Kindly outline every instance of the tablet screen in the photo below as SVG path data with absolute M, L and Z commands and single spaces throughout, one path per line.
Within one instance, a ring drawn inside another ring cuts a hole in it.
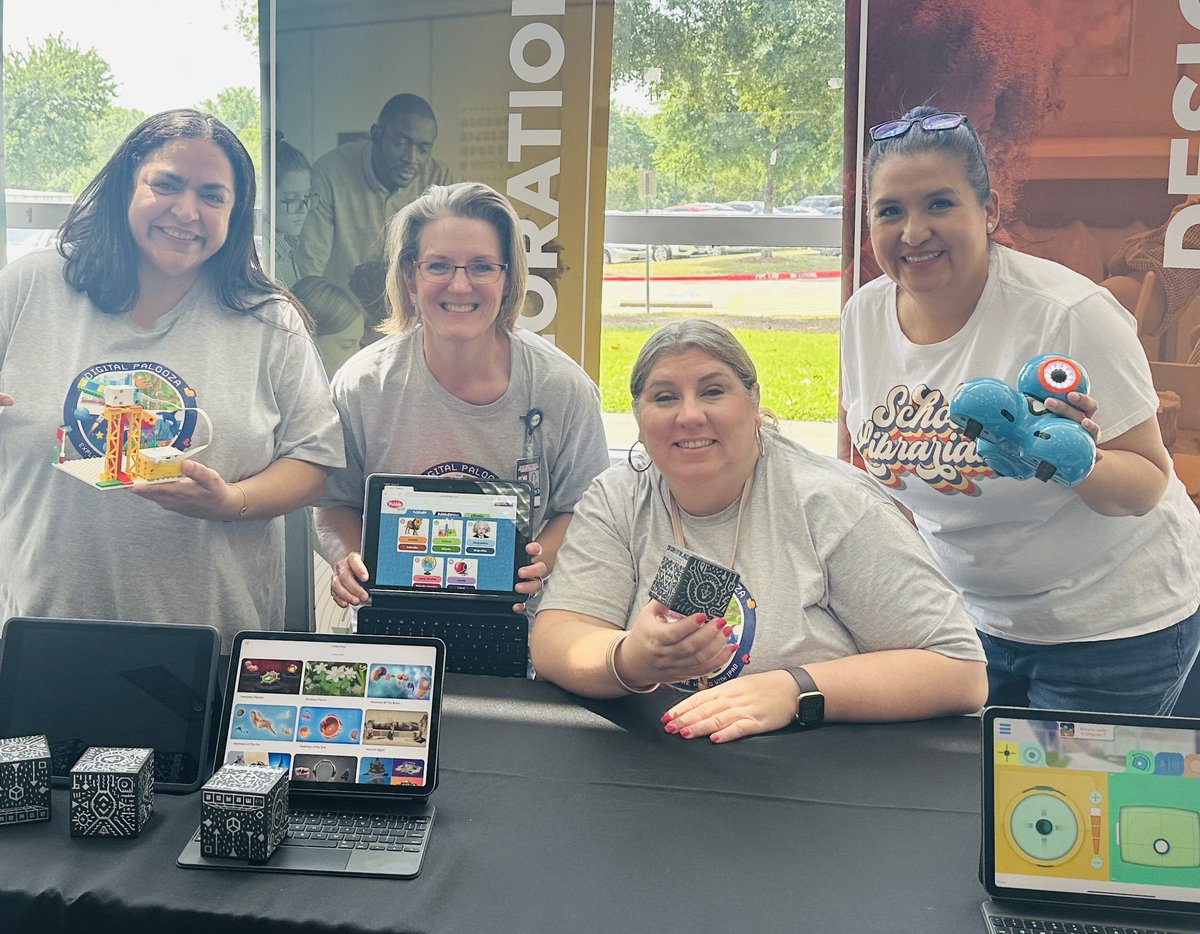
M 376 499 L 368 513 L 378 517 L 365 525 L 373 540 L 366 543 L 365 553 L 374 587 L 432 593 L 481 594 L 512 594 L 527 539 L 527 492 L 521 487 L 506 484 L 500 489 L 480 490 L 459 479 L 462 489 L 436 489 L 437 478 L 418 483 L 384 482 L 374 477 L 368 493 Z
M 53 778 L 68 782 L 71 767 L 89 746 L 148 747 L 155 750 L 156 789 L 170 791 L 194 790 L 204 781 L 210 706 L 219 651 L 219 635 L 211 627 L 140 623 L 14 618 L 5 627 L 0 658 L 0 736 L 46 734 L 51 749 Z

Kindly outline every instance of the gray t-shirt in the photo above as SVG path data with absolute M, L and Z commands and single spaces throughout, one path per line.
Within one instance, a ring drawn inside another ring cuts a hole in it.
M 609 465 L 597 388 L 583 370 L 554 345 L 530 331 L 519 329 L 511 334 L 511 372 L 509 388 L 493 403 L 478 406 L 461 400 L 442 387 L 427 367 L 422 348 L 422 328 L 386 337 L 355 354 L 335 375 L 332 388 L 344 431 L 347 466 L 331 474 L 320 505 L 362 508 L 365 477 L 372 473 L 454 474 L 487 479 L 530 479 L 529 474 L 518 474 L 518 461 L 539 459 L 539 481 L 533 519 L 535 535 L 550 517 L 572 511 L 594 477 Z M 536 409 L 541 415 L 540 423 L 530 432 L 528 415 Z
M 714 685 L 746 671 L 758 672 L 880 650 L 922 647 L 958 659 L 984 660 L 981 645 L 959 597 L 935 565 L 918 533 L 870 480 L 846 464 L 811 451 L 771 431 L 763 431 L 765 453 L 756 466 L 752 489 L 742 520 L 734 566 L 742 578 L 726 616 L 740 647 L 724 670 L 709 678 Z M 640 474 L 620 463 L 599 477 L 579 504 L 540 607 L 586 614 L 628 629 L 649 599 L 649 588 L 668 545 L 674 542 L 664 478 L 654 466 Z M 739 509 L 736 502 L 717 515 L 697 518 L 680 511 L 686 548 L 728 567 Z
M 198 446 L 208 440 L 208 429 L 176 414 L 181 407 L 200 406 L 213 422 L 212 444 L 195 458 L 231 482 L 251 477 L 282 456 L 329 467 L 344 464 L 341 439 L 322 364 L 294 308 L 277 300 L 252 313 L 230 312 L 203 276 L 180 303 L 147 329 L 134 325 L 127 314 L 106 315 L 63 281 L 63 260 L 55 251 L 42 251 L 17 261 L 0 272 L 0 389 L 17 399 L 0 417 L 0 620 L 17 615 L 98 618 L 210 624 L 221 630 L 226 650 L 238 629 L 283 628 L 283 519 L 219 522 L 185 517 L 123 490 L 100 491 L 52 467 L 58 426 L 68 426 L 67 454 L 104 454 L 103 421 L 85 407 L 89 392 L 108 382 L 133 382 L 147 406 L 160 414 L 154 428 Z

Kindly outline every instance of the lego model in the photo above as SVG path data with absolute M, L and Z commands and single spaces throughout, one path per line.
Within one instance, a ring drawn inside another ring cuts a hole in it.
M 1045 354 L 1030 360 L 1019 373 L 1016 389 L 997 379 L 983 378 L 968 381 L 959 388 L 950 403 L 949 416 L 968 440 L 976 441 L 976 451 L 999 476 L 1022 480 L 1033 478 L 1073 487 L 1086 478 L 1095 463 L 1096 447 L 1091 434 L 1079 424 L 1046 408 L 1045 401 L 1051 397 L 1066 401 L 1068 392 L 1088 392 L 1087 374 L 1079 363 L 1061 354 Z
M 71 428 L 60 425 L 56 432 L 55 467 L 98 489 L 126 489 L 137 483 L 171 482 L 182 478 L 182 462 L 205 449 L 207 444 L 181 451 L 170 443 L 177 433 L 184 412 L 155 410 L 150 408 L 139 389 L 128 383 L 98 383 L 93 380 L 81 380 L 78 387 L 83 401 L 79 407 L 100 416 L 106 427 L 103 457 L 88 457 L 72 460 L 66 458 L 66 437 Z M 197 407 L 185 410 L 194 413 L 206 423 L 211 440 L 213 426 L 206 413 Z

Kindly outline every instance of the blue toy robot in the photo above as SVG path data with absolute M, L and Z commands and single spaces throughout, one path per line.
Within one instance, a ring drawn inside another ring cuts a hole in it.
M 977 452 L 998 475 L 1020 480 L 1035 477 L 1043 482 L 1052 481 L 1070 487 L 1079 483 L 1087 476 L 1095 462 L 1096 448 L 1091 434 L 1074 420 L 1056 415 L 1044 406 L 1045 399 L 1052 397 L 1065 401 L 1069 392 L 1088 393 L 1087 374 L 1079 363 L 1061 354 L 1044 354 L 1031 360 L 1020 370 L 1016 389 L 999 380 L 984 378 L 968 381 L 961 386 L 950 403 L 949 416 L 967 439 L 975 441 Z

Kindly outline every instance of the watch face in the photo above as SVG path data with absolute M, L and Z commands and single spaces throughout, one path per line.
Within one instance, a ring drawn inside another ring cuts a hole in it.
M 800 696 L 798 700 L 797 719 L 802 726 L 810 726 L 819 724 L 823 722 L 825 701 L 823 693 L 808 693 Z

